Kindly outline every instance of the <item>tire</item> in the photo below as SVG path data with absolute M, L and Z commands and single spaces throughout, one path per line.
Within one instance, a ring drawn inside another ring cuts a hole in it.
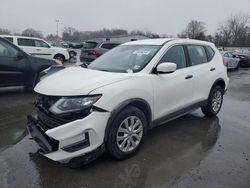
M 108 152 L 114 159 L 118 160 L 122 160 L 130 157 L 138 151 L 143 141 L 146 136 L 147 130 L 147 124 L 148 124 L 144 113 L 139 109 L 133 106 L 129 106 L 120 112 L 114 120 L 109 131 L 108 137 L 106 143 L 106 148 Z M 136 124 L 135 128 L 133 126 Z M 128 126 L 125 125 L 127 124 Z
M 214 116 L 218 114 L 222 106 L 223 100 L 223 96 L 224 92 L 222 88 L 221 87 L 217 85 L 218 86 L 213 87 L 208 98 L 208 101 L 206 106 L 201 107 L 202 112 L 207 116 Z
M 69 54 L 71 58 L 75 57 L 77 55 L 76 52 L 72 51 L 70 51 Z
M 54 59 L 60 60 L 62 63 L 62 65 L 65 61 L 65 59 L 64 55 L 58 54 L 54 56 Z

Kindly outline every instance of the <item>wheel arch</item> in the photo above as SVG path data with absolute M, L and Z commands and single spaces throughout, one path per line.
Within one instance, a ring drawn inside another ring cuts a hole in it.
M 112 110 L 111 115 L 108 121 L 105 131 L 104 142 L 106 142 L 110 131 L 110 129 L 117 115 L 124 109 L 129 106 L 134 106 L 141 110 L 144 113 L 148 123 L 148 128 L 152 127 L 151 126 L 152 120 L 152 111 L 150 106 L 148 102 L 143 99 L 139 98 L 132 98 L 134 99 L 129 99 L 125 101 L 124 101 L 115 107 L 113 111 Z
M 211 91 L 214 87 L 218 85 L 218 86 L 222 87 L 222 88 L 225 93 L 226 84 L 224 80 L 225 79 L 220 78 L 216 80 L 215 81 L 212 86 L 210 91 L 211 93 Z
M 63 57 L 65 61 L 65 57 L 66 58 L 64 54 L 60 53 L 57 53 L 53 56 L 54 60 L 56 56 L 63 56 Z

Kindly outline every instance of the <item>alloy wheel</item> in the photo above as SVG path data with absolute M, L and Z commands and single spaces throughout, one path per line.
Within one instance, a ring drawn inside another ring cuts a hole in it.
M 116 139 L 118 148 L 123 152 L 128 153 L 126 152 L 130 152 L 136 149 L 140 143 L 142 139 L 143 133 L 143 125 L 141 120 L 136 116 L 129 116 L 121 123 L 118 129 Z

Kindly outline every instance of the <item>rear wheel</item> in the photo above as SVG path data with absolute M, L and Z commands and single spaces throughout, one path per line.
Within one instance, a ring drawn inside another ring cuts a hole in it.
M 201 109 L 204 114 L 208 116 L 214 116 L 220 111 L 223 101 L 223 93 L 224 93 L 223 89 L 219 86 L 218 85 L 214 87 L 211 92 L 208 99 L 207 105 L 202 107 Z
M 141 145 L 146 135 L 147 125 L 147 121 L 145 116 L 143 112 L 139 109 L 135 107 L 131 106 L 122 111 L 114 120 L 109 133 L 107 142 L 106 143 L 106 147 L 111 156 L 116 159 L 120 160 L 128 158 L 137 152 Z

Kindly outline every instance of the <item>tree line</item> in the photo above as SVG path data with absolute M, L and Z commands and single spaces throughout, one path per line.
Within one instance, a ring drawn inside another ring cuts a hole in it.
M 218 46 L 237 47 L 250 47 L 250 15 L 242 13 L 238 13 L 230 16 L 219 25 L 215 33 L 212 34 L 207 32 L 207 27 L 205 23 L 201 21 L 195 20 L 191 20 L 184 29 L 181 33 L 177 34 L 177 37 L 182 38 L 188 38 L 193 39 L 204 40 L 209 41 L 214 43 Z M 42 32 L 38 30 L 31 28 L 26 29 L 20 33 L 11 33 L 11 31 L 7 29 L 0 28 L 0 34 L 10 34 L 26 36 L 33 37 L 43 38 L 51 42 L 55 42 L 61 40 L 69 42 L 81 42 L 90 39 L 108 37 L 114 36 L 129 35 L 143 35 L 151 38 L 170 37 L 174 36 L 160 35 L 154 32 L 137 30 L 129 31 L 125 29 L 103 29 L 95 31 L 80 31 L 75 28 L 71 27 L 65 27 L 62 32 L 62 36 L 60 37 L 54 34 L 50 34 L 45 37 Z

